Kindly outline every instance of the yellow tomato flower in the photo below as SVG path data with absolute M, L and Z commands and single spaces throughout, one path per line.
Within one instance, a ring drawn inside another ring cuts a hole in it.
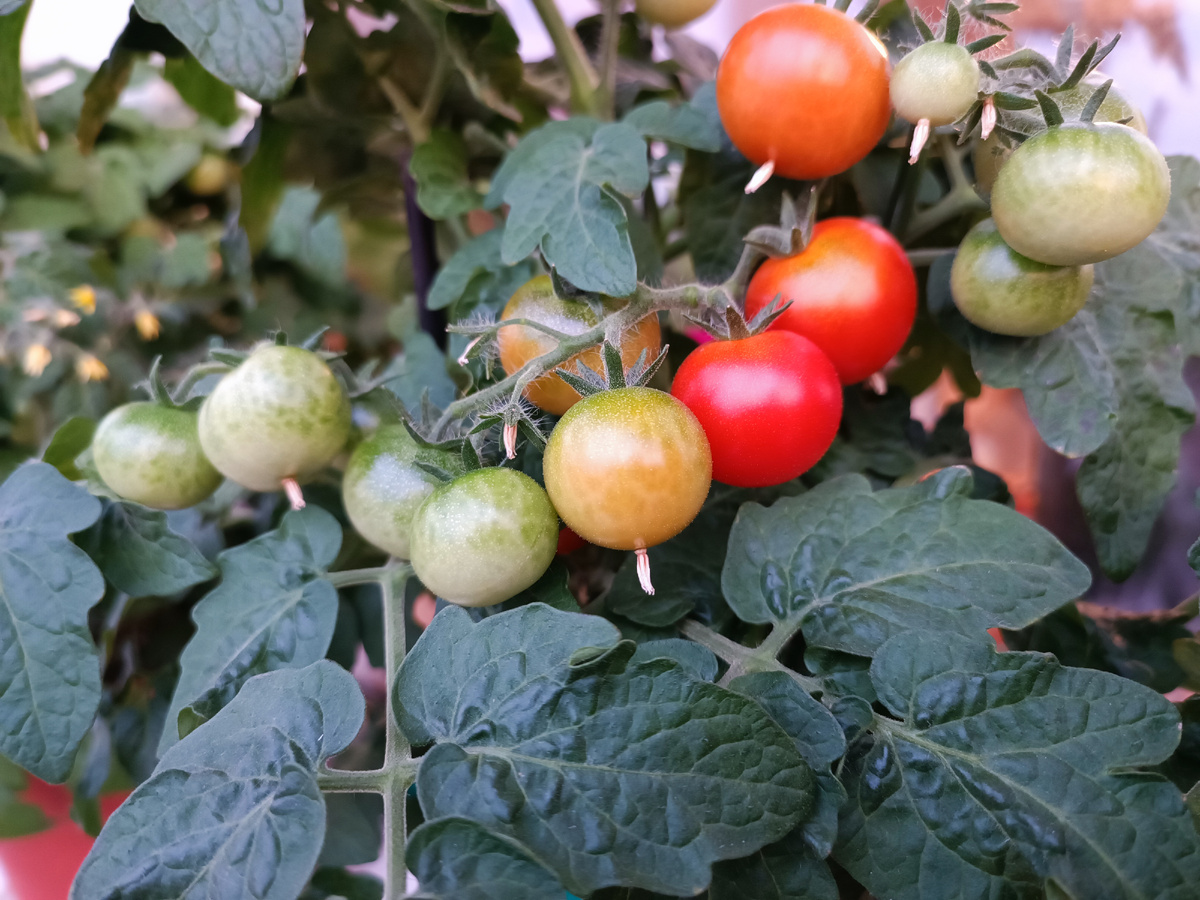
M 143 310 L 136 313 L 134 322 L 137 331 L 142 340 L 149 341 L 158 337 L 160 332 L 160 321 L 155 314 L 147 310 Z
M 86 382 L 93 380 L 101 381 L 107 379 L 109 371 L 104 363 L 92 354 L 83 354 L 77 360 L 75 366 L 76 373 L 81 381 Z
M 23 362 L 23 369 L 26 374 L 32 377 L 36 377 L 42 374 L 53 357 L 50 351 L 44 344 L 31 344 L 25 351 Z
M 94 313 L 96 305 L 96 293 L 94 287 L 84 284 L 68 290 L 68 297 L 74 305 L 88 314 Z

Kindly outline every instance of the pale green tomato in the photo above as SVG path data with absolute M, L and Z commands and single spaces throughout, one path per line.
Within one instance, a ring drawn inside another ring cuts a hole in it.
M 204 455 L 198 437 L 197 413 L 150 402 L 135 402 L 116 408 L 101 421 L 92 443 L 93 457 L 97 470 L 107 486 L 121 497 L 157 509 L 181 509 L 194 505 L 212 494 L 222 481 L 221 475 Z
M 679 28 L 707 13 L 714 5 L 717 0 L 635 0 L 635 8 L 638 15 L 652 24 L 660 24 L 668 28 Z
M 951 288 L 954 301 L 966 319 L 979 327 L 998 334 L 1026 337 L 1045 334 L 1069 321 L 1085 304 L 1093 283 L 1093 266 L 1055 267 L 1033 261 L 1017 253 L 1006 245 L 990 219 L 977 224 L 960 244 L 951 272 Z
M 412 522 L 410 550 L 413 569 L 426 587 L 449 602 L 468 607 L 488 606 L 503 602 L 534 584 L 545 572 L 555 556 L 559 532 L 558 517 L 546 493 L 532 478 L 509 468 L 483 468 L 468 473 L 435 489 L 419 508 Z
M 285 478 L 303 482 L 319 472 L 344 448 L 350 432 L 352 406 L 342 386 L 319 355 L 301 348 L 270 345 L 255 350 L 245 361 L 218 383 L 201 408 L 199 420 L 200 441 L 207 456 L 221 473 L 245 487 L 257 491 L 277 491 Z
M 890 93 L 892 104 L 900 116 L 913 123 L 926 119 L 935 127 L 950 124 L 963 116 L 977 99 L 980 81 L 980 70 L 970 52 L 960 45 L 941 42 L 923 44 L 907 55 L 896 65 L 890 79 Z
M 1165 159 L 1149 139 L 1125 125 L 1107 123 L 1095 125 L 1062 125 L 1040 133 L 1020 146 L 1001 170 L 992 193 L 992 214 L 1004 242 L 1023 255 L 1050 265 L 1068 266 L 1099 262 L 1127 251 L 1151 235 L 1165 214 L 1170 196 L 1170 174 Z
M 419 447 L 402 424 L 380 427 L 371 437 L 360 442 L 350 457 L 342 482 L 343 499 L 346 511 L 353 525 L 366 540 L 396 557 L 408 559 L 410 551 L 410 532 L 413 518 L 420 505 L 440 483 L 435 476 L 420 468 L 417 463 L 422 462 L 437 466 L 452 475 L 462 475 L 464 468 L 459 454 Z

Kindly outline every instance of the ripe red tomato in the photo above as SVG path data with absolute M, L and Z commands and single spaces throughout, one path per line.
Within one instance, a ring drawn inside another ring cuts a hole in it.
M 843 402 L 838 374 L 827 356 L 808 339 L 786 331 L 770 331 L 743 339 L 708 343 L 694 350 L 681 365 L 672 384 L 672 394 L 693 412 L 703 427 L 712 451 L 714 479 L 734 486 L 755 487 L 779 484 L 794 478 L 811 468 L 826 453 L 838 430 Z
M 736 147 L 756 165 L 774 161 L 776 173 L 793 179 L 817 179 L 840 173 L 862 159 L 882 137 L 890 117 L 887 51 L 874 35 L 848 15 L 828 7 L 795 3 L 771 8 L 751 19 L 734 35 L 720 63 L 716 81 L 718 109 L 723 125 Z
M 901 349 L 912 327 L 918 306 L 916 277 L 901 245 L 883 228 L 858 218 L 838 217 L 817 222 L 808 248 L 795 256 L 766 260 L 754 275 L 748 288 L 745 305 L 747 317 L 754 316 L 778 295 L 793 303 L 770 327 L 791 331 L 808 338 L 830 357 L 843 384 L 854 384 L 877 372 Z
M 556 551 L 556 556 L 566 556 L 571 554 L 587 545 L 587 542 L 568 527 L 564 526 L 560 528 Z

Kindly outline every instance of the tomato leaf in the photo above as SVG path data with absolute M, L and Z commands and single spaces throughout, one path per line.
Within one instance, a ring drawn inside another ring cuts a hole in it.
M 463 610 L 442 610 L 403 663 L 393 690 L 394 707 L 403 730 L 417 746 L 438 741 L 422 758 L 417 792 L 427 817 L 466 816 L 495 834 L 522 842 L 576 894 L 585 895 L 605 885 L 619 884 L 678 894 L 699 892 L 708 882 L 713 861 L 744 854 L 781 837 L 812 811 L 813 775 L 786 734 L 753 701 L 694 678 L 672 661 L 660 658 L 637 666 L 628 662 L 635 649 L 608 621 L 531 605 L 474 623 Z M 737 749 L 748 742 L 756 746 L 753 760 Z
M 223 127 L 231 127 L 241 115 L 238 107 L 236 93 L 232 88 L 205 69 L 192 54 L 188 53 L 179 59 L 166 59 L 162 75 L 176 90 L 185 103 L 197 112 Z
M 781 622 L 800 625 L 809 645 L 869 656 L 891 636 L 911 629 L 977 635 L 994 626 L 1021 628 L 1085 592 L 1091 575 L 1049 532 L 1009 508 L 991 502 L 969 499 L 973 481 L 965 468 L 955 467 L 936 473 L 915 486 L 872 492 L 867 479 L 853 474 L 826 482 L 800 497 L 782 499 L 769 508 L 749 503 L 742 507 L 732 529 L 722 580 L 725 597 L 739 618 L 752 623 Z
M 277 100 L 288 92 L 299 71 L 304 45 L 306 24 L 303 0 L 282 0 L 272 3 L 248 0 L 135 0 L 136 11 L 147 21 L 162 24 L 191 51 L 202 65 L 219 79 L 259 101 Z
M 559 879 L 535 859 L 528 849 L 516 841 L 493 833 L 472 820 L 458 817 L 447 817 L 424 823 L 411 834 L 406 850 L 406 858 L 420 886 L 417 900 L 560 900 L 564 895 Z
M 722 132 L 719 122 L 710 112 L 715 106 L 715 82 L 707 82 L 698 89 L 690 102 L 674 106 L 660 100 L 642 104 L 630 111 L 623 119 L 623 123 L 632 127 L 647 138 L 664 141 L 704 152 L 718 152 L 721 146 Z
M 221 583 L 203 598 L 191 612 L 198 630 L 182 653 L 180 678 L 171 703 L 159 748 L 162 754 L 178 741 L 177 723 L 181 711 L 193 704 L 200 719 L 210 719 L 217 710 L 228 704 L 250 677 L 270 670 L 304 667 L 325 656 L 335 627 L 338 604 L 336 589 L 323 577 L 336 556 L 341 542 L 341 529 L 332 515 L 312 505 L 286 515 L 278 529 L 222 553 L 217 560 L 221 573 Z
M 656 639 L 639 643 L 630 661 L 633 664 L 664 658 L 672 660 L 695 678 L 702 681 L 715 681 L 718 671 L 718 662 L 712 651 L 693 641 L 677 638 Z
M 434 279 L 428 298 L 429 309 L 444 309 L 453 306 L 454 318 L 461 319 L 478 307 L 497 314 L 517 288 L 538 274 L 539 268 L 534 260 L 522 260 L 513 265 L 503 262 L 500 252 L 504 237 L 504 226 L 500 225 L 467 243 L 447 260 Z
M 827 863 L 814 855 L 796 831 L 784 838 L 745 858 L 717 863 L 713 868 L 713 879 L 708 895 L 709 900 L 839 900 L 837 885 Z
M 1171 158 L 1172 194 L 1167 214 L 1157 231 L 1134 249 L 1095 266 L 1096 284 L 1086 307 L 1067 324 L 1040 338 L 1019 339 L 996 336 L 966 324 L 954 309 L 948 286 L 950 258 L 936 262 L 930 272 L 929 303 L 944 325 L 968 347 L 981 380 L 995 387 L 1021 387 L 1033 421 L 1046 444 L 1066 456 L 1086 456 L 1077 476 L 1077 489 L 1104 571 L 1114 579 L 1129 576 L 1142 556 L 1164 499 L 1175 483 L 1181 436 L 1194 421 L 1194 401 L 1181 376 L 1186 356 L 1200 352 L 1200 307 L 1193 284 L 1200 275 L 1200 253 L 1190 239 L 1200 228 L 1200 162 L 1190 158 Z
M 315 776 L 322 762 L 348 745 L 362 725 L 365 704 L 353 675 L 323 659 L 301 670 L 272 672 L 249 680 L 235 699 L 208 722 L 166 751 L 154 772 L 109 819 L 75 879 L 70 897 L 80 900 L 108 897 L 201 895 L 289 900 L 298 896 L 317 861 L 325 831 L 327 810 Z
M 293 262 L 303 271 L 330 287 L 344 283 L 347 252 L 341 227 L 336 217 L 331 213 L 319 211 L 321 195 L 310 187 L 290 187 L 284 194 L 270 227 L 268 245 L 271 253 L 279 259 Z
M 42 456 L 43 461 L 55 467 L 63 476 L 72 481 L 82 480 L 84 476 L 74 461 L 90 446 L 97 424 L 95 420 L 84 416 L 76 416 L 67 421 L 57 429 Z
M 617 123 L 602 125 L 590 119 L 577 118 L 548 124 L 526 136 L 497 170 L 487 202 L 492 208 L 506 202 L 511 206 L 502 243 L 502 259 L 509 264 L 520 262 L 537 248 L 562 276 L 581 289 L 612 296 L 628 296 L 636 288 L 636 264 L 626 213 L 617 195 L 636 196 L 646 188 L 649 178 L 645 143 L 639 133 L 628 125 Z
M 482 205 L 482 197 L 468 178 L 466 145 L 459 134 L 443 129 L 435 129 L 428 140 L 415 147 L 411 158 L 410 170 L 418 186 L 417 201 L 421 209 L 431 218 L 439 220 L 461 215 Z
M 188 539 L 170 528 L 166 513 L 129 502 L 107 502 L 100 520 L 77 539 L 78 545 L 96 561 L 108 582 L 131 597 L 168 596 L 215 577 L 217 570 Z
M 88 611 L 104 594 L 103 578 L 93 562 L 67 536 L 88 528 L 100 515 L 100 502 L 45 463 L 32 463 L 18 468 L 0 487 L 0 685 L 0 752 L 44 780 L 61 783 L 69 774 L 77 750 L 92 724 L 100 699 L 100 664 L 88 625 Z
M 1179 716 L 1171 704 L 1151 690 L 1106 673 L 1064 667 L 1044 653 L 996 653 L 989 643 L 947 634 L 909 632 L 890 639 L 877 654 L 870 673 L 882 701 L 899 720 L 879 719 L 872 739 L 853 747 L 843 777 L 850 795 L 834 857 L 873 894 L 905 900 L 936 900 L 1010 892 L 1038 895 L 1044 881 L 1053 878 L 1070 897 L 1154 897 L 1163 900 L 1190 898 L 1200 878 L 1200 842 L 1176 788 L 1165 781 L 1129 770 L 1165 760 L 1179 741 Z

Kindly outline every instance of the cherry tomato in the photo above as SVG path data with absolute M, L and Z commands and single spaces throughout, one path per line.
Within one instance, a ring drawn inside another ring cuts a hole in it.
M 712 8 L 717 0 L 635 0 L 635 7 L 637 14 L 651 24 L 659 24 L 669 28 L 678 28 L 702 16 Z
M 778 296 L 793 303 L 770 327 L 791 331 L 808 338 L 830 357 L 843 384 L 853 384 L 880 370 L 902 347 L 912 327 L 917 307 L 916 277 L 901 245 L 883 228 L 860 219 L 841 217 L 818 221 L 807 249 L 793 256 L 765 261 L 753 276 L 746 295 L 746 315 L 751 318 Z
M 978 223 L 960 244 L 951 272 L 951 288 L 954 301 L 964 316 L 975 325 L 995 333 L 1014 336 L 1033 336 L 1045 334 L 1069 321 L 1085 304 L 1093 283 L 1093 269 L 1091 265 L 1080 267 L 1056 267 L 1033 261 L 1011 249 L 1002 239 L 991 219 Z
M 552 433 L 544 454 L 543 471 L 548 494 L 566 525 L 587 541 L 612 549 L 631 550 L 652 547 L 680 533 L 699 512 L 711 484 L 712 458 L 703 428 L 687 407 L 667 393 L 643 387 L 632 387 L 602 392 L 583 399 L 564 415 Z
M 234 173 L 232 164 L 225 157 L 207 152 L 187 176 L 185 183 L 189 191 L 198 196 L 212 196 L 220 193 L 225 189 Z
M 837 432 L 842 410 L 842 390 L 836 370 L 826 355 L 809 340 L 788 331 L 770 331 L 744 339 L 712 342 L 699 347 L 684 360 L 675 377 L 671 393 L 695 414 L 708 438 L 713 460 L 713 479 L 727 484 L 744 487 L 775 485 L 792 479 L 811 468 L 827 451 Z
M 100 423 L 92 444 L 93 457 L 100 476 L 113 491 L 123 498 L 157 509 L 180 509 L 192 506 L 211 495 L 222 482 L 222 477 L 205 456 L 201 447 L 198 431 L 198 418 L 195 412 L 151 402 L 135 402 L 113 409 Z
M 890 80 L 890 96 L 897 113 L 911 123 L 926 119 L 935 127 L 950 124 L 963 116 L 977 99 L 980 80 L 980 70 L 971 53 L 961 45 L 942 42 L 932 42 L 916 47 L 897 64 Z
M 560 529 L 556 551 L 556 556 L 566 556 L 571 554 L 587 545 L 586 541 L 569 528 L 564 526 Z
M 550 276 L 537 276 L 515 292 L 502 312 L 501 319 L 526 318 L 568 335 L 577 335 L 595 326 L 601 319 L 588 303 L 561 299 L 554 292 Z M 501 364 L 507 374 L 513 374 L 529 361 L 555 349 L 558 342 L 551 336 L 530 327 L 513 325 L 499 329 L 498 340 Z M 581 396 L 556 375 L 550 374 L 535 380 L 525 390 L 525 396 L 539 408 L 556 415 L 563 415 Z M 661 346 L 661 335 L 657 315 L 649 315 L 623 336 L 620 342 L 623 363 L 627 367 L 634 365 L 644 350 L 649 361 L 657 355 Z M 576 362 L 581 361 L 595 371 L 603 371 L 602 352 L 598 345 L 572 357 L 561 367 L 574 372 Z M 611 300 L 603 303 L 607 314 L 620 308 L 620 302 Z
M 440 483 L 435 476 L 416 464 L 422 462 L 437 466 L 452 475 L 463 475 L 464 468 L 460 457 L 454 453 L 419 447 L 403 425 L 383 426 L 358 445 L 350 457 L 342 482 L 343 500 L 347 514 L 355 528 L 367 541 L 397 557 L 407 559 L 410 551 L 410 532 L 413 518 L 420 505 Z
M 846 14 L 825 6 L 795 3 L 771 8 L 752 18 L 734 35 L 719 65 L 716 82 L 719 116 L 731 140 L 746 157 L 757 165 L 773 162 L 777 173 L 795 179 L 817 179 L 840 173 L 862 159 L 882 137 L 890 117 L 887 51 L 874 35 Z
M 994 132 L 985 140 L 977 141 L 972 152 L 977 187 L 985 196 L 989 194 L 1001 168 L 1016 148 L 1005 146 L 998 132 Z M 1094 118 L 1095 122 L 1123 122 L 1140 133 L 1148 136 L 1148 128 L 1144 116 L 1138 108 L 1114 86 L 1110 88 Z M 1073 88 L 1053 94 L 1053 98 L 1068 122 L 1076 121 L 1088 101 L 1098 86 L 1109 79 L 1094 73 Z M 1021 120 L 1008 124 L 1021 130 Z M 1036 131 L 1042 130 L 1044 125 L 1039 118 Z
M 1151 234 L 1165 215 L 1170 195 L 1170 173 L 1165 159 L 1148 138 L 1125 125 L 1106 123 L 1063 125 L 1039 133 L 1020 146 L 1001 169 L 992 192 L 992 211 L 996 226 L 1007 244 L 1023 255 L 1048 265 L 1071 266 L 1102 261 L 1129 250 Z
M 303 482 L 321 470 L 342 450 L 350 434 L 351 404 L 341 384 L 319 355 L 302 348 L 268 345 L 255 350 L 243 363 L 222 379 L 201 407 L 199 418 L 200 441 L 208 458 L 225 476 L 253 491 L 277 491 L 286 477 Z
M 534 584 L 554 560 L 559 534 L 558 518 L 547 494 L 533 479 L 510 468 L 477 469 L 438 487 L 422 504 L 413 519 L 411 534 L 411 561 L 415 572 L 425 586 L 448 601 L 470 607 L 494 605 L 508 599 Z

